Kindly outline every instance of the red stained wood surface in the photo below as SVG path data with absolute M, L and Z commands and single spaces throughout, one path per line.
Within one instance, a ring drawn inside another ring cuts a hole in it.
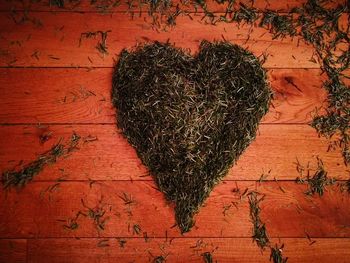
M 120 1 L 114 7 L 113 3 L 119 1 L 96 1 L 96 4 L 92 4 L 88 1 L 66 2 L 64 8 L 60 8 L 53 4 L 50 5 L 48 2 L 45 1 L 15 0 L 12 1 L 2 1 L 0 5 L 0 10 L 4 11 L 15 10 L 49 11 L 72 11 L 73 8 L 75 12 L 76 11 L 95 11 L 124 12 L 128 10 L 128 6 L 125 1 Z M 280 1 L 274 1 L 258 0 L 254 2 L 254 7 L 261 9 L 268 9 L 284 11 L 289 10 L 294 7 L 300 6 L 306 2 L 306 0 L 289 0 L 288 2 Z M 216 1 L 208 1 L 207 6 L 210 10 L 218 12 L 224 12 L 227 5 L 221 5 L 214 2 Z M 192 2 L 189 0 L 187 5 L 178 0 L 172 1 L 175 6 L 179 4 L 190 11 L 194 12 L 195 10 L 190 3 Z M 146 10 L 147 5 L 141 5 L 142 10 Z M 239 1 L 246 4 L 251 4 L 251 2 L 247 1 Z M 132 3 L 134 7 L 139 6 L 137 2 Z M 201 8 L 198 8 L 198 12 L 202 12 Z M 108 7 L 104 9 L 103 7 Z
M 147 232 L 148 237 L 164 237 L 166 232 L 168 237 L 180 237 L 181 233 L 175 225 L 173 205 L 166 202 L 162 193 L 157 190 L 153 182 L 144 181 L 120 182 L 40 182 L 32 183 L 22 190 L 1 193 L 1 201 L 3 205 L 0 209 L 2 216 L 2 222 L 0 226 L 0 235 L 5 238 L 86 237 L 142 237 L 143 232 Z M 266 182 L 262 183 L 248 182 L 230 182 L 218 185 L 211 194 L 204 206 L 196 217 L 196 226 L 184 237 L 252 237 L 252 224 L 249 215 L 249 207 L 246 195 L 236 194 L 231 191 L 238 187 L 243 194 L 248 187 L 248 191 L 257 190 L 266 196 L 265 200 L 261 202 L 261 220 L 265 222 L 270 237 L 332 237 L 350 237 L 350 200 L 347 192 L 341 193 L 337 185 L 328 188 L 323 197 L 310 197 L 305 194 L 307 186 L 297 184 L 293 182 Z M 89 207 L 94 210 L 101 209 L 106 212 L 99 222 L 105 222 L 102 229 L 96 226 L 94 221 L 88 214 Z M 79 226 L 74 230 L 66 229 L 70 224 L 70 219 L 74 219 L 79 211 L 87 216 L 80 215 L 76 221 Z M 125 205 L 123 198 L 124 193 L 134 201 L 131 205 Z M 133 229 L 133 225 L 139 225 L 141 230 L 138 235 Z
M 23 239 L 0 239 L 0 262 L 11 262 L 22 263 L 27 262 L 27 240 Z
M 327 187 L 323 197 L 304 195 L 308 185 L 295 184 L 297 159 L 305 167 L 309 161 L 313 174 L 316 166 L 316 155 L 322 159 L 330 176 L 344 181 L 350 177 L 339 150 L 329 151 L 329 140 L 319 137 L 308 124 L 312 120 L 315 109 L 324 105 L 327 94 L 321 87 L 325 77 L 320 70 L 313 47 L 295 39 L 273 40 L 267 30 L 253 26 L 221 23 L 215 26 L 204 24 L 202 9 L 187 8 L 194 20 L 180 15 L 175 28 L 152 28 L 144 6 L 140 17 L 137 13 L 132 20 L 125 2 L 104 12 L 84 0 L 74 7 L 67 2 L 64 9 L 49 5 L 47 1 L 0 1 L 0 170 L 19 169 L 21 160 L 25 164 L 33 160 L 63 138 L 66 142 L 74 131 L 83 137 L 97 138 L 82 144 L 79 149 L 48 166 L 23 189 L 0 190 L 0 262 L 120 262 L 151 262 L 160 254 L 170 262 L 203 262 L 203 252 L 212 252 L 214 261 L 223 262 L 269 262 L 270 250 L 261 251 L 251 240 L 252 228 L 247 197 L 239 197 L 246 189 L 258 191 L 266 197 L 261 203 L 261 219 L 265 223 L 272 245 L 285 243 L 283 254 L 289 258 L 288 262 L 350 262 L 350 194 L 341 191 L 340 183 Z M 274 94 L 273 104 L 263 121 L 256 139 L 224 179 L 213 191 L 196 218 L 196 225 L 192 231 L 182 236 L 175 225 L 173 205 L 166 202 L 133 149 L 116 127 L 115 110 L 110 103 L 111 79 L 114 65 L 121 49 L 134 47 L 137 43 L 157 40 L 170 42 L 195 53 L 202 39 L 219 40 L 224 39 L 248 48 L 256 55 L 269 54 L 265 65 Z M 255 8 L 287 11 L 302 4 L 306 0 L 280 1 L 256 1 Z M 103 56 L 95 49 L 100 38 L 79 40 L 83 32 L 109 30 L 107 41 L 109 55 Z M 89 208 L 105 210 L 103 230 L 98 230 L 93 220 L 87 215 Z M 76 230 L 66 228 L 80 211 L 85 214 L 78 217 Z M 223 7 L 209 0 L 208 8 L 223 13 Z M 131 206 L 125 205 L 121 197 L 125 193 L 135 201 Z M 341 28 L 348 24 L 347 16 L 340 18 Z M 133 231 L 134 224 L 141 227 L 139 235 Z M 262 174 L 269 174 L 265 182 L 259 183 Z M 40 144 L 40 136 L 47 136 L 48 141 Z M 335 6 L 344 1 L 333 1 L 329 6 Z M 120 247 L 121 239 L 126 240 L 124 248 Z M 238 187 L 241 194 L 231 191 Z M 25 17 L 24 23 L 17 23 Z
M 175 262 L 179 263 L 186 262 L 204 262 L 202 254 L 206 252 L 212 252 L 214 262 L 223 262 L 227 263 L 236 262 L 240 262 L 249 263 L 253 262 L 262 263 L 269 262 L 270 251 L 268 249 L 262 252 L 252 243 L 250 239 L 242 238 L 203 238 L 199 239 L 191 238 L 178 238 L 165 240 L 164 238 L 160 238 L 151 239 L 147 242 L 142 238 L 137 239 L 133 238 L 125 238 L 126 244 L 122 249 L 117 239 L 89 239 L 84 238 L 82 239 L 36 239 L 28 241 L 28 245 L 29 255 L 28 262 L 46 262 L 42 259 L 50 256 L 50 262 L 100 262 L 152 262 L 155 257 L 163 255 L 167 260 L 167 262 Z M 315 243 L 311 245 L 307 239 L 295 238 L 286 238 L 279 240 L 285 244 L 284 253 L 289 258 L 288 262 L 308 263 L 311 262 L 333 262 L 346 263 L 350 254 L 350 239 L 314 239 Z M 109 246 L 101 247 L 97 246 L 102 241 Z M 272 241 L 279 243 L 278 238 Z
M 46 1 L 18 0 L 14 0 L 10 1 L 2 1 L 0 4 L 0 11 L 19 10 L 42 11 L 55 11 L 68 12 L 72 11 L 89 12 L 97 11 L 104 12 L 125 12 L 129 10 L 127 1 L 95 1 L 95 4 L 91 4 L 90 1 L 77 1 L 65 2 L 64 8 L 59 7 Z M 265 9 L 283 11 L 288 11 L 295 7 L 299 7 L 307 1 L 305 0 L 272 1 L 263 0 L 259 0 L 254 3 L 254 7 L 258 9 L 265 10 Z M 194 5 L 195 1 L 185 1 L 173 0 L 172 2 L 175 7 L 178 4 L 184 9 L 190 12 L 196 12 Z M 210 11 L 215 12 L 225 12 L 227 4 L 218 4 L 214 1 L 207 1 L 207 6 Z M 144 4 L 140 6 L 137 1 L 131 3 L 134 8 L 141 8 L 142 11 L 147 11 L 147 5 Z M 334 7 L 339 3 L 343 3 L 346 1 L 340 0 L 332 2 L 328 5 Z M 239 1 L 249 6 L 252 2 L 248 0 Z M 204 12 L 197 3 L 197 12 Z M 114 5 L 114 2 L 119 3 Z M 238 6 L 238 0 L 236 4 Z

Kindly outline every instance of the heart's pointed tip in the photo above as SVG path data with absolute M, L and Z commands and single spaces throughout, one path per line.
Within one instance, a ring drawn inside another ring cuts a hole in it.
M 181 232 L 181 235 L 185 235 L 183 234 L 190 232 L 193 227 L 195 223 L 195 222 L 192 217 L 190 220 L 181 222 L 178 222 L 178 225 Z
M 196 214 L 196 209 L 192 209 L 195 207 L 192 205 L 183 205 L 185 204 L 181 202 L 178 204 L 176 204 L 175 211 L 175 216 L 177 224 L 180 230 L 182 235 L 185 233 L 189 232 L 195 224 L 195 220 L 193 219 L 195 212 Z

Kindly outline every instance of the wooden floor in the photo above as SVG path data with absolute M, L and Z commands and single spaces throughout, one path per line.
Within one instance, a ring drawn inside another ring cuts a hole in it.
M 312 118 L 312 112 L 323 104 L 327 95 L 320 87 L 324 76 L 320 76 L 319 66 L 313 59 L 313 48 L 295 39 L 272 40 L 271 35 L 263 29 L 224 24 L 214 26 L 202 24 L 200 15 L 193 15 L 194 20 L 180 16 L 175 28 L 166 32 L 153 30 L 143 17 L 135 16 L 132 21 L 122 6 L 111 14 L 101 14 L 84 2 L 73 11 L 48 6 L 42 2 L 22 5 L 19 1 L 0 1 L 0 168 L 2 172 L 15 167 L 20 161 L 29 162 L 48 149 L 61 138 L 68 139 L 74 131 L 80 135 L 98 139 L 84 144 L 78 151 L 48 167 L 22 190 L 0 191 L 0 262 L 151 262 L 158 256 L 165 256 L 168 262 L 203 262 L 203 252 L 212 252 L 215 262 L 269 262 L 270 250 L 261 251 L 251 240 L 252 228 L 247 200 L 241 199 L 231 191 L 237 186 L 241 189 L 256 189 L 265 195 L 261 215 L 273 244 L 286 244 L 283 252 L 290 262 L 350 262 L 350 195 L 339 191 L 339 186 L 329 187 L 323 197 L 307 197 L 304 193 L 307 187 L 293 182 L 298 175 L 295 162 L 316 166 L 316 155 L 323 160 L 329 175 L 344 180 L 350 178 L 339 151 L 327 151 L 329 141 L 318 136 L 308 123 Z M 122 136 L 115 125 L 115 112 L 110 101 L 111 79 L 114 61 L 121 50 L 147 40 L 169 40 L 180 47 L 189 48 L 195 52 L 201 40 L 223 39 L 246 46 L 258 56 L 266 50 L 270 55 L 265 65 L 269 70 L 268 76 L 275 94 L 273 105 L 260 127 L 259 135 L 220 185 L 216 187 L 196 218 L 196 225 L 192 231 L 183 236 L 175 226 L 173 207 L 166 202 L 132 148 Z M 109 55 L 102 57 L 95 47 L 98 39 L 84 40 L 79 47 L 81 32 L 110 30 L 107 41 Z M 91 218 L 82 216 L 77 218 L 78 228 L 73 230 L 67 228 L 79 211 L 87 211 L 83 204 L 90 208 L 104 210 L 104 230 L 98 229 Z M 269 8 L 286 10 L 301 4 L 303 0 L 271 1 Z M 134 200 L 134 204 L 127 206 L 121 197 L 124 193 Z M 43 144 L 38 140 L 42 134 L 51 134 L 52 138 Z M 262 173 L 270 172 L 266 182 L 257 183 Z M 132 229 L 139 224 L 140 232 Z M 28 18 L 22 23 L 18 22 L 24 17 Z M 231 203 L 237 201 L 237 208 Z

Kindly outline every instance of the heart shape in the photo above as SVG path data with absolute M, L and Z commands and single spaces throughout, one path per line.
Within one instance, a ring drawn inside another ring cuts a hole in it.
M 175 213 L 176 221 L 182 232 L 188 232 L 194 224 L 193 218 L 213 188 L 227 173 L 229 169 L 255 137 L 259 122 L 268 110 L 271 97 L 271 92 L 266 79 L 266 73 L 257 57 L 250 52 L 236 45 L 225 42 L 211 43 L 203 40 L 199 51 L 195 57 L 167 43 L 163 44 L 158 42 L 137 47 L 133 52 L 123 50 L 113 76 L 112 102 L 117 109 L 118 125 L 129 142 L 133 145 L 142 161 L 149 169 L 155 180 L 159 189 L 165 194 L 167 199 L 175 203 Z

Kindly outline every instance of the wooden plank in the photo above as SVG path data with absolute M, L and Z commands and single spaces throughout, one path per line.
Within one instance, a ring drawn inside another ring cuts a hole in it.
M 261 205 L 261 218 L 266 223 L 266 227 L 270 236 L 287 237 L 296 237 L 293 233 L 295 230 L 300 236 L 321 237 L 344 237 L 348 235 L 347 233 L 350 228 L 349 220 L 345 214 L 350 212 L 350 197 L 349 193 L 345 193 L 341 194 L 338 186 L 330 187 L 326 188 L 325 194 L 321 197 L 317 196 L 311 197 L 305 194 L 307 187 L 303 185 L 299 186 L 295 183 L 290 182 L 286 183 L 278 182 L 259 183 L 257 188 L 258 192 L 265 194 L 265 198 Z
M 110 4 L 101 5 L 101 1 L 96 1 L 97 3 L 93 5 L 88 1 L 80 1 L 76 2 L 72 1 L 72 3 L 66 2 L 64 8 L 57 7 L 49 4 L 49 1 L 16 0 L 10 1 L 0 1 L 0 11 L 18 10 L 41 11 L 62 11 L 60 12 L 68 11 L 86 11 L 90 12 L 93 11 L 124 12 L 129 10 L 128 5 L 125 1 L 121 1 L 117 6 L 113 6 L 113 1 L 109 1 Z M 260 9 L 278 10 L 283 12 L 288 11 L 295 7 L 299 7 L 307 1 L 305 0 L 297 0 L 281 1 L 271 0 L 267 1 L 263 0 L 259 0 L 254 2 L 254 7 Z M 227 4 L 218 4 L 214 1 L 206 1 L 208 9 L 213 12 L 225 12 Z M 193 12 L 196 10 L 191 4 L 183 2 L 192 2 L 188 1 L 173 0 L 172 2 L 174 6 L 179 4 L 182 10 Z M 147 11 L 147 6 L 143 5 L 139 6 L 137 2 L 131 3 L 137 11 L 141 6 L 141 10 Z M 250 6 L 252 2 L 249 0 L 236 1 L 236 6 L 240 2 Z M 336 6 L 337 3 L 330 3 L 330 6 Z M 198 12 L 202 12 L 202 9 L 198 7 Z M 339 0 L 338 3 L 343 3 L 344 1 Z
M 64 176 L 68 180 L 127 180 L 151 180 L 151 177 L 143 177 L 148 174 L 146 169 L 141 163 L 135 151 L 114 125 L 54 125 L 41 129 L 36 126 L 0 126 L 0 171 L 12 169 L 22 160 L 26 163 L 36 159 L 38 154 L 43 153 L 62 138 L 69 139 L 74 130 L 83 137 L 90 135 L 96 136 L 98 140 L 84 145 L 68 157 L 61 159 L 54 165 L 45 168 L 43 172 L 37 176 L 34 180 L 49 180 L 53 181 Z M 328 146 L 328 140 L 318 137 L 314 129 L 305 125 L 261 125 L 257 139 L 251 144 L 235 166 L 228 173 L 226 180 L 259 180 L 261 174 L 272 170 L 268 180 L 273 180 L 273 176 L 280 180 L 294 180 L 299 175 L 296 170 L 296 157 L 305 167 L 309 161 L 312 167 L 316 166 L 315 156 L 319 156 L 323 161 L 330 176 L 345 179 L 349 178 L 339 150 L 327 152 Z M 52 138 L 42 146 L 38 137 L 43 134 L 51 134 Z
M 4 92 L 5 101 L 2 107 L 5 112 L 1 115 L 0 119 L 2 123 L 115 123 L 115 111 L 111 103 L 111 81 L 112 69 L 99 69 L 88 71 L 85 69 L 0 69 L 0 78 L 1 92 Z
M 46 182 L 36 182 L 19 191 L 1 192 L 0 197 L 1 203 L 0 212 L 2 216 L 0 226 L 0 236 L 4 238 L 79 237 L 141 237 L 145 231 L 149 237 L 165 237 L 167 232 L 168 237 L 178 237 L 182 235 L 174 224 L 173 205 L 167 204 L 162 193 L 156 190 L 153 182 L 136 181 L 132 182 L 118 182 L 98 182 L 91 184 L 87 182 L 62 182 L 58 185 Z M 267 196 L 261 204 L 261 220 L 266 223 L 268 233 L 270 237 L 317 237 L 350 237 L 350 202 L 349 193 L 341 193 L 338 186 L 329 187 L 323 197 L 310 197 L 305 195 L 306 186 L 297 184 L 293 182 L 265 182 L 256 186 L 255 182 L 239 182 L 222 183 L 216 187 L 196 217 L 196 226 L 184 237 L 250 237 L 252 232 L 252 225 L 249 215 L 249 208 L 246 196 L 240 199 L 240 195 L 232 192 L 237 186 L 243 193 L 245 189 L 256 190 Z M 88 215 L 88 209 L 84 205 L 94 210 L 98 208 L 106 212 L 100 221 L 105 223 L 102 230 L 97 228 L 93 220 L 88 216 L 79 216 L 77 220 L 78 228 L 71 230 L 66 228 L 76 216 L 79 211 Z M 134 201 L 130 206 L 126 205 L 121 197 L 125 192 Z M 141 229 L 140 234 L 134 233 L 133 225 L 139 225 Z M 224 206 L 231 206 L 226 212 Z M 236 202 L 237 208 L 231 203 Z M 284 188 L 283 193 L 279 187 Z
M 4 69 L 0 70 L 0 90 L 3 97 L 0 115 L 0 123 L 116 123 L 115 110 L 111 102 L 111 81 L 113 72 L 112 68 L 91 70 L 81 69 Z M 320 88 L 326 75 L 320 76 L 320 70 L 314 69 L 273 69 L 268 72 L 268 78 L 274 91 L 274 99 L 270 111 L 264 119 L 263 123 L 307 123 L 311 121 L 313 111 L 321 106 L 326 98 L 326 91 Z
M 21 239 L 5 240 L 7 239 L 0 239 L 0 262 L 13 263 L 22 263 L 27 262 L 27 240 Z
M 100 262 L 103 258 L 103 262 L 153 262 L 154 258 L 161 255 L 166 256 L 167 262 L 203 262 L 202 253 L 214 251 L 212 254 L 214 262 L 240 262 L 244 263 L 257 262 L 269 262 L 270 250 L 261 251 L 252 243 L 250 239 L 242 238 L 203 238 L 199 239 L 189 238 L 175 238 L 170 242 L 163 239 L 150 239 L 147 243 L 142 239 L 128 238 L 124 240 L 128 241 L 122 249 L 117 239 L 109 239 L 85 238 L 83 239 L 36 239 L 28 241 L 29 249 L 28 258 L 28 262 L 46 262 L 44 259 L 50 258 L 50 262 Z M 280 241 L 286 245 L 282 253 L 289 258 L 288 262 L 308 263 L 311 262 L 335 262 L 343 263 L 347 262 L 350 255 L 350 239 L 315 239 L 315 243 L 310 245 L 306 239 L 297 239 L 287 238 Z M 104 242 L 110 246 L 98 247 L 98 243 L 103 240 L 107 240 Z M 275 243 L 279 240 L 273 240 Z
M 57 13 L 37 12 L 31 12 L 27 21 L 22 24 L 16 24 L 12 13 L 3 13 L 0 22 L 1 33 L 0 46 L 0 66 L 39 67 L 112 67 L 114 63 L 113 58 L 124 48 L 134 47 L 137 42 L 143 42 L 150 40 L 169 41 L 179 47 L 189 49 L 195 52 L 199 46 L 199 42 L 205 39 L 210 41 L 215 40 L 222 40 L 223 36 L 227 40 L 247 48 L 252 51 L 255 55 L 259 56 L 266 52 L 269 56 L 264 67 L 271 68 L 319 68 L 319 64 L 310 60 L 314 55 L 313 47 L 295 39 L 273 40 L 271 35 L 266 29 L 244 25 L 229 24 L 221 23 L 215 26 L 205 24 L 201 19 L 201 15 L 194 15 L 192 20 L 188 17 L 180 17 L 175 28 L 164 31 L 156 31 L 150 26 L 149 22 L 145 22 L 148 18 L 138 16 L 131 20 L 128 14 L 119 13 L 107 15 L 91 13 L 87 16 L 82 13 L 73 13 L 61 12 Z M 107 44 L 110 55 L 104 56 L 100 54 L 96 48 L 99 39 L 84 39 L 79 48 L 79 40 L 82 32 L 99 31 L 106 31 L 111 30 L 107 39 Z M 22 13 L 16 15 L 17 21 L 24 17 Z M 342 22 L 347 21 L 346 17 L 342 17 Z

